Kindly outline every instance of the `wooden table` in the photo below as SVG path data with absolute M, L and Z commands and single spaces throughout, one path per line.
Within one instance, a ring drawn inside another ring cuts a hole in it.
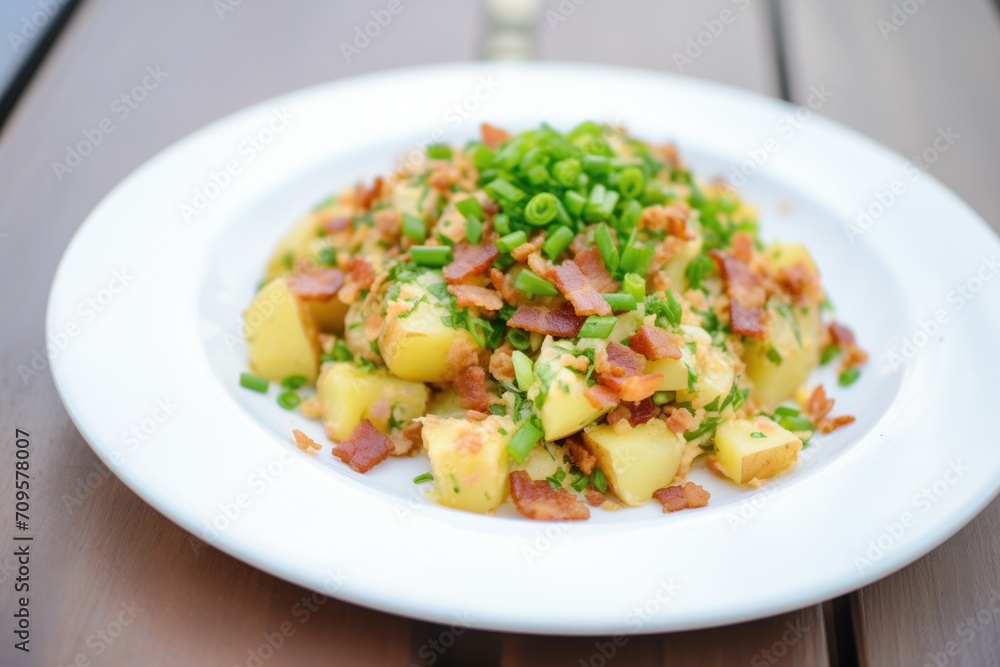
M 5 316 L 0 346 L 2 457 L 6 471 L 13 469 L 16 427 L 31 433 L 33 546 L 30 655 L 15 651 L 9 629 L 15 605 L 13 551 L 5 546 L 2 559 L 3 665 L 475 665 L 600 665 L 609 638 L 557 638 L 470 631 L 459 632 L 330 600 L 314 607 L 305 623 L 294 608 L 311 594 L 207 547 L 195 552 L 187 534 L 146 505 L 105 470 L 66 417 L 41 358 L 45 301 L 57 261 L 82 219 L 119 180 L 166 145 L 214 119 L 264 98 L 311 84 L 396 66 L 479 58 L 488 20 L 480 3 L 455 0 L 401 0 L 403 11 L 348 62 L 339 46 L 389 0 L 367 0 L 349 3 L 180 0 L 157 2 L 85 0 L 76 6 L 18 99 L 0 134 L 0 311 Z M 926 1 L 894 0 L 705 0 L 680 4 L 624 0 L 547 0 L 541 17 L 534 35 L 538 57 L 640 66 L 711 79 L 804 103 L 813 87 L 825 86 L 833 94 L 820 111 L 910 156 L 931 146 L 940 129 L 961 136 L 929 169 L 996 227 L 1000 224 L 996 161 L 1000 155 L 1000 22 L 998 6 L 988 0 Z M 695 632 L 631 638 L 608 665 L 999 665 L 1000 654 L 1000 500 L 945 544 L 902 572 L 838 600 L 752 623 Z M 114 127 L 79 167 L 59 178 L 51 166 L 105 118 L 114 118 Z M 148 66 L 167 74 L 124 119 L 112 114 L 114 100 L 141 82 Z M 13 474 L 0 480 L 4 545 L 11 545 Z M 287 622 L 295 629 L 279 650 L 254 652 Z M 34 360 L 43 364 L 38 376 L 21 376 Z M 686 51 L 699 37 L 708 45 Z

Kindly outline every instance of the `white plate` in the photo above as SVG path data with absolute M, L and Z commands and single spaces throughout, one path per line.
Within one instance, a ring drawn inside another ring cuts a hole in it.
M 813 604 L 874 581 L 918 558 L 951 536 L 994 498 L 1000 484 L 1000 448 L 990 427 L 995 414 L 1000 304 L 990 262 L 996 262 L 998 238 L 954 195 L 903 159 L 843 127 L 773 100 L 712 84 L 649 72 L 581 65 L 447 65 L 364 76 L 275 98 L 225 118 L 165 149 L 115 188 L 76 233 L 55 277 L 46 323 L 57 389 L 78 429 L 115 474 L 171 521 L 247 563 L 299 584 L 386 612 L 495 630 L 568 634 L 671 631 L 737 622 Z M 387 170 L 419 141 L 464 140 L 485 120 L 521 130 L 546 121 L 564 129 L 586 118 L 624 123 L 634 134 L 652 141 L 675 140 L 699 174 L 729 176 L 763 161 L 741 190 L 760 206 L 763 235 L 806 243 L 814 252 L 840 319 L 853 327 L 872 358 L 860 381 L 847 391 L 836 387 L 832 369 L 817 373 L 837 398 L 836 411 L 857 414 L 857 424 L 817 439 L 791 473 L 755 492 L 734 489 L 704 473 L 693 475 L 713 492 L 709 508 L 662 515 L 656 503 L 570 525 L 531 522 L 515 516 L 484 517 L 426 504 L 410 479 L 428 467 L 424 458 L 389 461 L 367 475 L 357 475 L 325 452 L 313 458 L 300 453 L 289 440 L 296 425 L 321 439 L 319 425 L 282 410 L 271 396 L 259 396 L 238 387 L 238 375 L 246 367 L 239 315 L 248 304 L 269 251 L 297 216 L 332 191 Z M 904 365 L 892 370 L 886 356 L 906 337 L 914 347 Z M 847 235 L 860 206 L 876 214 L 863 234 Z M 896 187 L 895 201 L 879 213 L 878 193 Z

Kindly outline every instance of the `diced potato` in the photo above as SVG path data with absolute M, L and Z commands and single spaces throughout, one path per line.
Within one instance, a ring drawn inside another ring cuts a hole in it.
M 507 445 L 514 428 L 513 421 L 506 417 L 491 416 L 479 421 L 428 416 L 423 419 L 422 437 L 424 446 L 429 456 L 434 477 L 436 498 L 442 505 L 474 512 L 486 512 L 494 510 L 506 499 L 508 491 L 509 457 Z
M 320 348 L 316 326 L 309 311 L 290 289 L 285 277 L 279 277 L 268 283 L 258 292 L 250 306 L 244 313 L 251 369 L 256 374 L 278 382 L 287 376 L 301 375 L 311 382 L 315 382 L 318 372 Z
M 610 490 L 625 504 L 631 506 L 641 505 L 652 497 L 653 492 L 670 484 L 677 472 L 685 444 L 683 438 L 673 433 L 661 419 L 655 419 L 619 434 L 610 426 L 601 424 L 584 430 L 585 442 L 591 452 L 598 460 L 598 467 L 605 473 Z
M 767 337 L 762 341 L 753 340 L 745 346 L 742 358 L 746 365 L 747 376 L 753 383 L 751 397 L 761 409 L 769 409 L 792 396 L 807 379 L 809 374 L 818 363 L 822 323 L 818 305 L 803 308 L 772 299 L 767 306 Z
M 664 377 L 657 391 L 681 390 L 688 388 L 689 369 L 697 369 L 696 354 L 686 345 L 681 345 L 682 359 L 664 359 L 647 362 L 645 370 L 647 374 L 661 373 Z M 686 342 L 693 342 L 700 348 L 711 346 L 711 336 L 701 327 L 683 325 L 681 328 Z
M 345 318 L 349 307 L 335 296 L 328 301 L 308 301 L 306 304 L 319 330 L 325 333 L 332 333 L 342 337 L 344 332 Z
M 700 236 L 679 245 L 677 252 L 667 261 L 662 270 L 670 279 L 675 292 L 682 293 L 689 287 L 685 272 L 692 259 L 699 254 L 704 243 Z
M 585 375 L 577 373 L 565 366 L 563 362 L 573 359 L 575 350 L 572 342 L 564 340 L 557 341 L 548 335 L 543 342 L 534 366 L 535 379 L 527 394 L 528 399 L 533 401 L 544 392 L 545 397 L 539 410 L 539 416 L 542 422 L 545 440 L 553 441 L 575 433 L 607 412 L 610 408 L 594 408 L 584 394 L 587 388 Z
M 568 490 L 575 476 L 570 475 L 571 464 L 565 461 L 566 456 L 562 448 L 552 443 L 543 443 L 531 449 L 523 463 L 512 462 L 513 470 L 523 470 L 528 473 L 529 477 L 534 480 L 540 480 L 550 478 L 555 478 L 561 473 L 557 471 L 562 470 L 563 479 L 562 486 Z
M 437 392 L 432 396 L 427 408 L 427 414 L 442 417 L 465 418 L 469 410 L 461 407 L 459 397 L 453 389 L 449 388 L 445 390 Z
M 325 363 L 317 385 L 318 393 L 323 409 L 323 419 L 327 434 L 330 439 L 338 442 L 346 438 L 362 420 L 367 419 L 382 432 L 388 433 L 392 426 L 424 415 L 429 397 L 429 389 L 422 383 L 409 382 L 391 376 L 383 369 L 365 370 L 349 362 Z M 374 416 L 373 409 L 381 400 L 389 405 L 380 405 Z
M 392 194 L 392 206 L 402 214 L 409 214 L 424 219 L 433 214 L 436 210 L 440 196 L 440 194 L 436 189 L 425 184 L 411 184 L 407 182 L 401 182 L 395 185 Z
M 786 268 L 791 267 L 801 262 L 811 269 L 814 273 L 818 274 L 818 269 L 806 247 L 800 244 L 784 243 L 773 243 L 766 249 L 766 254 L 769 258 L 774 269 Z
M 309 244 L 316 236 L 317 225 L 320 218 L 314 213 L 310 213 L 297 222 L 276 247 L 268 263 L 265 273 L 265 280 L 269 281 L 276 277 L 290 272 L 298 261 L 306 255 Z
M 798 437 L 766 417 L 758 417 L 754 419 L 733 419 L 725 421 L 718 426 L 715 437 L 718 462 L 729 477 L 738 483 L 745 484 L 756 478 L 760 480 L 772 477 L 788 469 L 797 459 L 802 443 Z
M 439 382 L 453 379 L 460 368 L 460 364 L 468 365 L 468 359 L 480 350 L 468 329 L 445 326 L 443 319 L 452 313 L 433 293 L 433 285 L 445 285 L 440 271 L 426 271 L 406 282 L 401 284 L 398 294 L 386 301 L 384 322 L 378 344 L 383 360 L 393 374 L 404 379 L 426 382 Z
M 696 381 L 697 391 L 690 391 L 687 384 L 677 391 L 677 400 L 681 402 L 691 401 L 696 409 L 702 407 L 718 398 L 723 399 L 731 390 L 735 377 L 734 365 L 729 355 L 725 350 L 710 346 L 699 346 L 695 355 L 697 376 Z

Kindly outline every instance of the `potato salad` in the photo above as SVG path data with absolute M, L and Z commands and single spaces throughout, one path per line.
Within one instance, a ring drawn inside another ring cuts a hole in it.
M 833 402 L 823 386 L 806 387 L 809 375 L 820 364 L 837 363 L 842 387 L 857 381 L 866 356 L 847 327 L 832 321 L 817 266 L 802 244 L 760 242 L 756 211 L 724 184 L 696 179 L 674 146 L 648 144 L 614 127 L 586 122 L 566 132 L 546 125 L 516 134 L 485 124 L 480 137 L 461 146 L 428 145 L 423 160 L 331 196 L 302 218 L 277 246 L 245 317 L 250 368 L 239 380 L 245 388 L 266 393 L 276 383 L 278 404 L 322 422 L 336 458 L 358 473 L 393 464 L 393 457 L 426 455 L 428 471 L 412 480 L 440 505 L 491 514 L 509 500 L 524 517 L 541 520 L 587 519 L 594 507 L 610 510 L 658 501 L 666 512 L 705 506 L 710 493 L 685 477 L 697 465 L 734 484 L 755 486 L 791 468 L 811 436 L 847 425 L 854 417 L 832 415 Z M 295 442 L 310 453 L 323 450 L 311 437 L 295 430 Z

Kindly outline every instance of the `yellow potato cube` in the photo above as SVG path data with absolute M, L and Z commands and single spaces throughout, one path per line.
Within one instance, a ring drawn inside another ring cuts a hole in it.
M 732 419 L 725 421 L 718 426 L 715 436 L 715 444 L 718 462 L 729 477 L 737 483 L 746 484 L 755 479 L 761 480 L 772 477 L 788 469 L 797 459 L 802 443 L 800 439 L 768 418 L 762 416 L 754 419 Z
M 599 425 L 584 430 L 584 440 L 589 450 L 598 460 L 598 466 L 605 474 L 610 489 L 625 505 L 640 506 L 651 498 L 654 491 L 669 485 L 676 475 L 685 445 L 684 439 L 673 433 L 661 419 L 655 419 L 619 434 L 610 425 Z
M 285 278 L 279 277 L 265 285 L 257 294 L 249 307 L 243 314 L 246 331 L 251 369 L 256 374 L 278 382 L 286 377 L 298 375 L 305 377 L 309 383 L 316 381 L 318 371 L 320 348 L 317 330 L 311 314 L 300 299 L 291 291 Z
M 390 432 L 391 427 L 424 415 L 429 397 L 429 389 L 422 383 L 409 382 L 391 376 L 383 369 L 364 370 L 349 362 L 335 362 L 325 364 L 317 384 L 317 388 L 323 411 L 323 420 L 328 437 L 332 440 L 338 442 L 346 438 L 362 420 L 368 419 L 376 428 L 385 433 Z M 386 404 L 373 415 L 373 408 L 381 400 Z
M 486 512 L 494 510 L 506 499 L 508 491 L 509 457 L 507 445 L 515 427 L 508 417 L 491 416 L 479 421 L 428 416 L 423 419 L 422 438 L 431 463 L 437 501 L 446 506 L 474 512 Z
M 607 412 L 611 408 L 594 408 L 584 394 L 587 388 L 585 374 L 575 372 L 564 365 L 578 356 L 572 342 L 565 340 L 555 341 L 550 335 L 544 339 L 534 366 L 534 381 L 527 394 L 528 399 L 533 401 L 544 392 L 545 397 L 539 410 L 539 416 L 542 422 L 545 440 L 553 441 L 575 433 Z
M 754 340 L 745 346 L 742 358 L 746 366 L 747 377 L 753 382 L 751 397 L 761 409 L 769 409 L 794 395 L 796 391 L 806 380 L 819 361 L 822 322 L 818 306 L 802 307 L 788 304 L 773 298 L 767 305 L 767 337 L 761 341 Z

